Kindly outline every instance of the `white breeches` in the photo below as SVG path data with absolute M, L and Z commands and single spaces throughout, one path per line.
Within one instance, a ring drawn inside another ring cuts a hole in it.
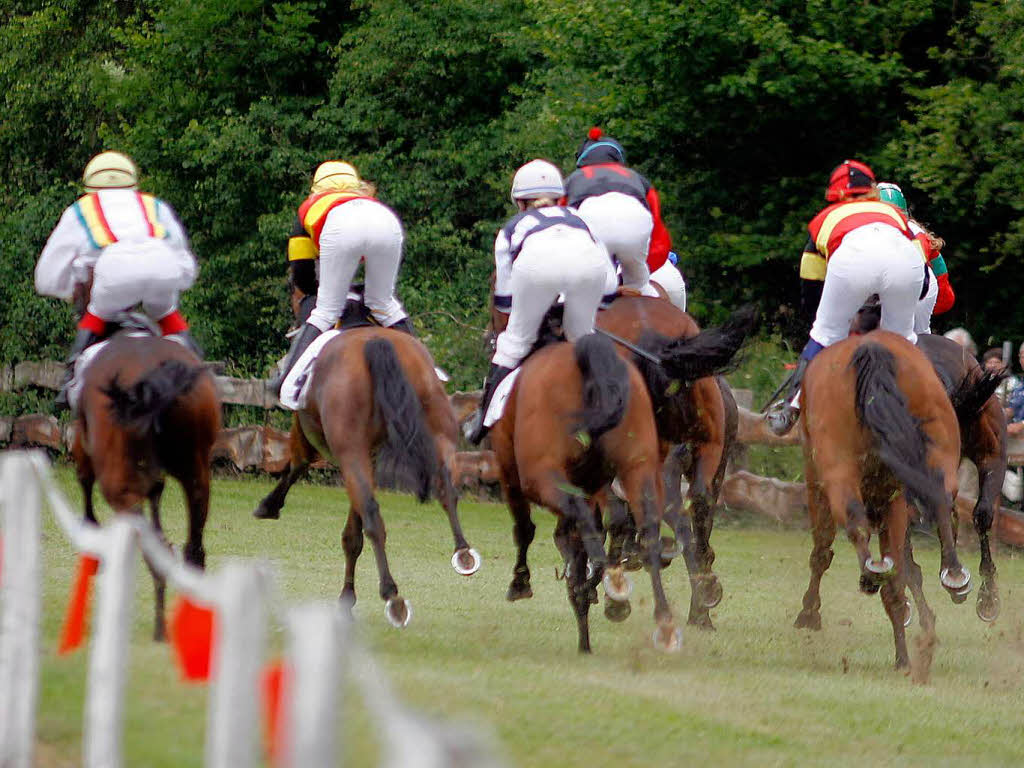
M 583 230 L 555 227 L 528 237 L 511 270 L 512 304 L 507 328 L 498 336 L 492 363 L 514 369 L 529 352 L 536 340 L 541 323 L 547 311 L 561 292 L 564 296 L 563 330 L 567 339 L 572 342 L 593 331 L 596 314 L 604 292 L 609 268 L 609 259 L 604 247 L 596 243 Z
M 915 311 L 914 320 L 914 329 L 916 334 L 931 333 L 930 323 L 932 314 L 938 297 L 938 284 L 937 279 L 929 265 L 928 267 L 929 287 L 924 297 L 918 301 Z
M 646 261 L 654 221 L 649 210 L 637 198 L 617 192 L 612 192 L 585 199 L 578 207 L 578 214 L 584 220 L 594 236 L 603 243 L 622 268 L 624 288 L 640 291 L 648 284 L 650 276 Z
M 307 321 L 323 331 L 335 326 L 343 310 L 351 283 L 361 260 L 365 261 L 365 279 L 364 302 L 381 325 L 387 327 L 408 316 L 395 295 L 395 284 L 402 255 L 403 231 L 398 217 L 386 206 L 372 200 L 354 200 L 333 208 L 328 215 L 321 233 L 319 245 L 319 283 L 316 305 Z
M 687 298 L 686 287 L 683 276 L 674 264 L 670 261 L 666 260 L 664 264 L 650 275 L 650 280 L 663 288 L 671 302 L 682 311 L 686 311 Z
M 104 320 L 111 320 L 117 313 L 141 303 L 144 311 L 153 318 L 159 320 L 176 309 L 180 293 L 191 286 L 197 274 L 197 266 L 191 254 L 158 239 L 149 239 L 141 242 L 119 241 L 104 248 L 95 264 L 88 312 Z
M 922 285 L 924 266 L 921 254 L 897 229 L 884 224 L 873 224 L 859 227 L 848 234 L 829 260 L 821 299 L 810 334 L 811 338 L 826 347 L 847 337 L 852 319 L 867 298 L 874 293 L 879 294 L 881 305 L 881 328 L 903 336 L 913 343 L 918 339 L 914 330 L 914 317 Z

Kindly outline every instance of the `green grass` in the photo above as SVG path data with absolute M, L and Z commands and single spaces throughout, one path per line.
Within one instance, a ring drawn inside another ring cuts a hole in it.
M 407 702 L 432 715 L 466 721 L 488 729 L 511 765 L 601 768 L 691 764 L 768 766 L 873 764 L 890 766 L 1019 765 L 1024 757 L 1024 589 L 1024 560 L 1009 551 L 997 552 L 1004 604 L 1001 619 L 989 627 L 975 619 L 973 601 L 954 607 L 937 584 L 937 548 L 926 538 L 917 543 L 940 639 L 929 685 L 915 685 L 894 670 L 891 631 L 879 601 L 857 592 L 855 559 L 847 541 L 837 541 L 835 561 L 822 586 L 824 631 L 815 634 L 791 628 L 806 584 L 810 534 L 781 528 L 757 527 L 722 514 L 713 536 L 726 598 L 712 613 L 717 632 L 685 629 L 683 650 L 669 657 L 650 648 L 652 623 L 649 581 L 639 571 L 631 618 L 622 625 L 605 621 L 599 604 L 592 613 L 593 656 L 577 655 L 575 626 L 562 583 L 552 577 L 560 561 L 551 540 L 553 516 L 539 509 L 532 558 L 534 599 L 511 604 L 503 600 L 514 556 L 509 515 L 502 505 L 464 502 L 460 511 L 466 534 L 484 556 L 484 566 L 473 578 L 458 577 L 450 567 L 450 532 L 437 504 L 418 506 L 408 496 L 381 495 L 393 574 L 415 611 L 411 626 L 398 632 L 385 623 L 370 546 L 366 546 L 357 574 L 359 632 Z M 297 485 L 279 521 L 255 521 L 249 513 L 271 486 L 271 480 L 217 479 L 206 545 L 211 569 L 231 557 L 258 557 L 272 562 L 284 600 L 334 599 L 342 586 L 340 535 L 348 503 L 342 491 L 327 485 Z M 150 642 L 152 591 L 147 572 L 140 566 L 125 730 L 127 766 L 199 766 L 201 759 L 207 689 L 179 683 L 167 648 Z M 73 565 L 70 549 L 47 515 L 43 682 L 39 711 L 40 766 L 79 764 L 86 652 L 59 659 L 54 651 Z M 340 734 L 349 766 L 372 766 L 378 743 L 353 688 Z M 680 563 L 666 571 L 666 585 L 678 617 L 685 618 L 689 589 Z M 175 486 L 167 492 L 164 519 L 172 542 L 184 538 L 181 495 Z M 72 500 L 79 499 L 69 470 L 58 473 Z M 976 572 L 976 553 L 964 555 Z

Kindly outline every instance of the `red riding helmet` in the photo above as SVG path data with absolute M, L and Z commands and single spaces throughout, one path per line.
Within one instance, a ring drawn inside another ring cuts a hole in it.
M 825 196 L 827 202 L 837 202 L 845 199 L 852 195 L 868 193 L 875 183 L 875 177 L 870 167 L 863 163 L 855 160 L 846 160 L 832 171 Z

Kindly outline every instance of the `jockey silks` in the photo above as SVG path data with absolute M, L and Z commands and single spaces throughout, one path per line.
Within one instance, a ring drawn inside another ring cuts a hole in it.
M 371 197 L 354 192 L 343 192 L 329 191 L 310 195 L 300 206 L 298 212 L 298 218 L 303 231 L 305 231 L 310 239 L 314 251 L 311 256 L 308 250 L 298 253 L 293 258 L 291 241 L 289 245 L 289 257 L 291 261 L 297 258 L 315 258 L 320 249 L 320 239 L 322 230 L 328 214 L 336 207 L 350 201 L 360 199 L 377 201 Z

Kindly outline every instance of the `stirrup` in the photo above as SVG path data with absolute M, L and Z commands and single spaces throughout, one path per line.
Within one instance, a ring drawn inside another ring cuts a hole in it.
M 489 427 L 484 426 L 485 413 L 480 409 L 474 418 L 465 424 L 464 431 L 464 435 L 468 442 L 474 445 L 479 445 L 482 441 L 489 431 Z
M 770 431 L 778 437 L 786 436 L 799 420 L 800 410 L 789 401 L 778 401 L 769 407 L 764 417 Z

